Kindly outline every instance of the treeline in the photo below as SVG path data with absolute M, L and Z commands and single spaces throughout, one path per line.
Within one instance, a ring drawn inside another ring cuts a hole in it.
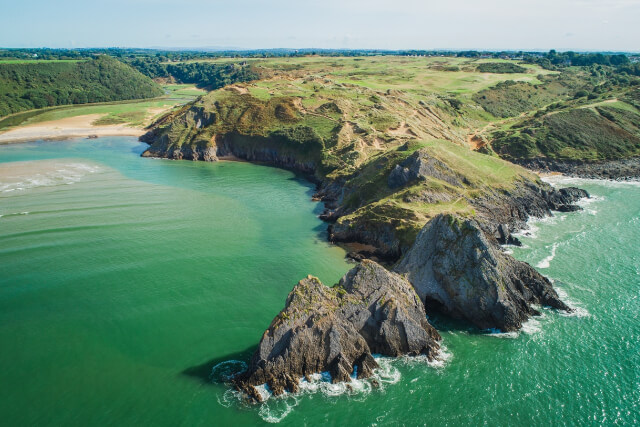
M 185 61 L 212 58 L 235 58 L 290 57 L 314 55 L 329 56 L 360 56 L 383 55 L 420 56 L 451 56 L 456 57 L 479 58 L 523 59 L 528 61 L 544 63 L 554 66 L 563 66 L 568 65 L 581 66 L 598 64 L 603 65 L 620 65 L 640 59 L 637 54 L 629 54 L 605 52 L 597 53 L 559 52 L 552 50 L 548 52 L 536 51 L 528 51 L 428 50 L 409 49 L 393 50 L 361 49 L 264 49 L 242 50 L 178 50 L 156 49 L 126 48 L 84 48 L 80 49 L 20 48 L 0 48 L 0 59 L 84 59 L 99 55 L 107 55 L 121 59 L 131 60 L 137 58 L 145 58 L 156 57 L 162 62 L 171 61 Z
M 523 67 L 513 63 L 509 62 L 491 62 L 487 63 L 483 63 L 477 66 L 477 71 L 484 73 L 526 73 L 527 69 Z
M 552 49 L 543 56 L 526 56 L 524 59 L 528 62 L 535 63 L 547 69 L 556 69 L 571 66 L 584 66 L 603 65 L 616 67 L 628 65 L 632 62 L 626 54 L 584 53 L 578 53 L 570 51 L 566 52 L 558 52 Z
M 157 57 L 152 57 L 140 58 L 140 57 L 126 62 L 147 77 L 154 78 L 163 78 L 172 79 L 178 83 L 192 84 L 212 90 L 223 87 L 229 84 L 254 80 L 259 78 L 258 73 L 248 64 L 244 62 L 227 64 L 217 64 L 209 62 L 194 62 L 172 63 L 162 62 L 161 58 Z
M 150 79 L 123 63 L 107 56 L 100 56 L 93 59 L 71 62 L 17 63 L 0 63 L 0 117 L 21 111 L 59 105 L 91 103 L 156 97 L 163 94 L 162 89 Z

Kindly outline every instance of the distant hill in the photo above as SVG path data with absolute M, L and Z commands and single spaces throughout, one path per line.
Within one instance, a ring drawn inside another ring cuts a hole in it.
M 60 105 L 113 101 L 157 97 L 163 93 L 160 87 L 150 79 L 127 65 L 113 58 L 102 55 L 95 58 L 82 61 L 18 62 L 0 62 L 0 117 L 22 111 Z

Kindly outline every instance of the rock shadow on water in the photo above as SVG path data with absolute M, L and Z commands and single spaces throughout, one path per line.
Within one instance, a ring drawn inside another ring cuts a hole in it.
M 243 350 L 225 355 L 221 357 L 215 358 L 201 364 L 190 367 L 182 371 L 181 374 L 207 384 L 221 384 L 228 383 L 236 375 L 245 370 L 253 354 L 256 350 L 257 346 L 252 346 Z

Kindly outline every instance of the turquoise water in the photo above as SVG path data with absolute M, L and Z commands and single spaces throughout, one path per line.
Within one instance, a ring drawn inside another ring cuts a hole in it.
M 245 361 L 296 281 L 310 273 L 331 284 L 349 269 L 342 250 L 326 243 L 326 226 L 316 218 L 322 206 L 310 201 L 312 186 L 288 171 L 244 163 L 195 163 L 139 158 L 143 146 L 130 137 L 0 146 L 0 425 L 252 425 L 278 421 L 282 425 L 506 425 L 637 424 L 640 420 L 640 186 L 584 180 L 577 184 L 596 196 L 581 213 L 560 215 L 531 224 L 530 237 L 522 236 L 524 248 L 510 248 L 516 257 L 527 261 L 549 276 L 576 311 L 570 316 L 543 309 L 543 317 L 530 322 L 520 334 L 488 334 L 438 318 L 431 319 L 443 334 L 446 359 L 431 365 L 420 359 L 380 360 L 379 388 L 364 380 L 348 387 L 323 383 L 308 385 L 304 394 L 273 399 L 251 408 L 240 403 L 227 386 L 207 380 L 212 367 L 231 360 Z

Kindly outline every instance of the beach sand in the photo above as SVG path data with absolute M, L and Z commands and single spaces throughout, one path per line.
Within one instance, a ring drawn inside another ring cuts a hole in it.
M 136 127 L 132 127 L 125 124 L 95 126 L 91 124 L 103 116 L 103 114 L 92 114 L 72 117 L 53 121 L 43 122 L 30 125 L 23 126 L 9 130 L 0 134 L 0 144 L 19 142 L 34 140 L 54 140 L 78 137 L 100 136 L 139 136 L 144 133 L 144 129 Z

